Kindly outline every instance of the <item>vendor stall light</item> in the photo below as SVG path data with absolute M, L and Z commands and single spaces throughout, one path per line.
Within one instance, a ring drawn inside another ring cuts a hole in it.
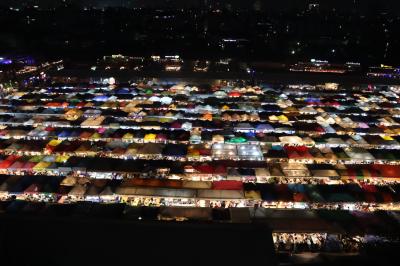
M 221 149 L 222 148 L 222 144 L 215 144 L 213 148 L 216 149 Z

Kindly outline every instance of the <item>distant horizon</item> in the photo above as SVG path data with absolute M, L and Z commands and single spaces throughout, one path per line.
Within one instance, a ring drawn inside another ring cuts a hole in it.
M 272 0 L 201 0 L 1 0 L 0 7 L 22 7 L 38 5 L 39 7 L 46 8 L 55 7 L 70 3 L 82 6 L 90 6 L 99 8 L 108 7 L 115 7 L 138 8 L 142 7 L 155 8 L 161 7 L 164 8 L 168 7 L 173 8 L 194 8 L 203 7 L 206 2 L 208 6 L 225 8 L 248 9 L 256 9 L 265 10 L 272 9 L 276 10 L 295 9 L 306 7 L 309 3 L 318 3 L 321 9 L 344 9 L 356 7 L 361 11 L 381 9 L 399 13 L 396 9 L 400 7 L 400 1 L 396 0 L 278 0 L 280 1 Z

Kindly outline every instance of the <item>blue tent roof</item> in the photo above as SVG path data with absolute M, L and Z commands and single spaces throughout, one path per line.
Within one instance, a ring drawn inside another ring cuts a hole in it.
M 95 101 L 107 101 L 108 100 L 108 96 L 104 95 L 100 95 L 95 97 L 92 99 Z
M 274 129 L 271 125 L 267 124 L 259 124 L 256 126 L 256 130 L 269 130 L 273 131 Z
M 58 134 L 58 137 L 67 137 L 71 135 L 71 132 L 64 130 L 62 132 Z
M 129 94 L 130 92 L 131 91 L 127 88 L 121 88 L 117 90 L 116 93 L 117 94 Z

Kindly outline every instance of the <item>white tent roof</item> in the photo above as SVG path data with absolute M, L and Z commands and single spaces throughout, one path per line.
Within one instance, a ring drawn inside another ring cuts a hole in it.
M 165 96 L 160 99 L 161 103 L 166 104 L 171 104 L 173 99 L 170 97 Z
M 77 186 L 76 184 L 68 194 L 70 196 L 84 196 L 84 195 L 86 191 L 86 187 L 83 185 L 77 184 Z
M 198 190 L 197 195 L 198 198 L 213 199 L 242 199 L 244 198 L 244 194 L 243 191 L 239 190 L 210 190 L 206 189 L 208 190 Z
M 158 102 L 160 101 L 160 98 L 156 96 L 153 96 L 149 98 L 149 101 Z
M 297 136 L 281 136 L 283 137 L 279 137 L 279 140 L 284 143 L 295 144 L 302 144 L 302 138 L 301 138 Z
M 266 168 L 255 168 L 255 173 L 257 177 L 261 177 L 270 176 L 270 173 L 268 169 Z
M 208 181 L 183 181 L 182 187 L 183 186 L 184 188 L 197 189 L 210 189 L 212 184 Z
M 196 191 L 191 189 L 185 189 L 155 188 L 151 188 L 131 187 L 121 187 L 117 189 L 116 194 L 123 195 L 129 195 L 148 196 L 169 197 L 177 197 L 194 198 L 196 194 Z
M 326 140 L 328 144 L 339 145 L 347 144 L 340 138 L 329 138 Z
M 311 170 L 313 176 L 316 177 L 338 177 L 339 175 L 336 170 L 322 170 L 316 169 L 318 170 Z
M 284 170 L 308 170 L 308 169 L 305 164 L 295 163 L 281 163 L 280 165 L 283 171 Z
M 349 149 L 345 149 L 346 154 L 351 158 L 354 159 L 368 160 L 372 160 L 375 159 L 367 150 L 360 148 L 347 148 Z

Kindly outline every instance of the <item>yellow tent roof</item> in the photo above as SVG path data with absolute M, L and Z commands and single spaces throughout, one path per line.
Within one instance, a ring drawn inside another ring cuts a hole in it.
M 388 128 L 384 130 L 385 133 L 389 134 L 393 134 L 396 133 L 392 130 Z
M 167 118 L 163 117 L 159 119 L 159 122 L 164 123 L 168 123 L 173 121 L 173 118 Z
M 212 141 L 224 142 L 224 137 L 221 135 L 215 135 L 212 137 Z
M 59 163 L 63 163 L 67 161 L 68 160 L 70 156 L 64 155 L 59 155 L 61 156 L 57 156 L 55 162 Z
M 101 138 L 101 135 L 97 132 L 95 132 L 91 137 L 91 139 L 97 139 Z
M 260 192 L 258 191 L 250 190 L 252 191 L 245 191 L 245 198 L 247 199 L 260 200 L 261 198 Z
M 288 118 L 284 115 L 280 115 L 277 117 L 280 121 L 284 121 L 287 122 L 288 120 Z
M 271 115 L 270 117 L 269 115 L 269 120 L 271 121 L 275 121 L 278 120 L 278 117 L 275 115 Z
M 156 138 L 156 134 L 150 133 L 148 134 L 146 134 L 144 138 L 144 140 L 155 140 Z
M 52 140 L 48 143 L 49 146 L 53 146 L 54 147 L 59 145 L 62 141 L 63 140 L 54 139 Z
M 292 106 L 290 106 L 286 108 L 283 110 L 286 112 L 298 112 L 298 109 Z
M 381 138 L 384 140 L 390 141 L 394 140 L 391 136 L 381 135 Z
M 69 110 L 65 113 L 65 116 L 68 121 L 69 120 L 75 120 L 80 117 L 83 113 L 84 112 L 78 109 L 71 109 Z
M 75 185 L 77 181 L 75 177 L 71 176 L 68 176 L 62 180 L 61 185 L 66 186 L 73 186 Z
M 200 154 L 199 150 L 195 149 L 192 149 L 188 150 L 188 155 L 191 156 L 199 156 Z
M 132 134 L 128 132 L 129 133 L 124 134 L 123 139 L 132 139 L 133 138 L 133 134 Z
M 34 170 L 41 170 L 45 169 L 51 165 L 51 163 L 50 162 L 46 162 L 42 161 L 40 162 L 33 167 Z

